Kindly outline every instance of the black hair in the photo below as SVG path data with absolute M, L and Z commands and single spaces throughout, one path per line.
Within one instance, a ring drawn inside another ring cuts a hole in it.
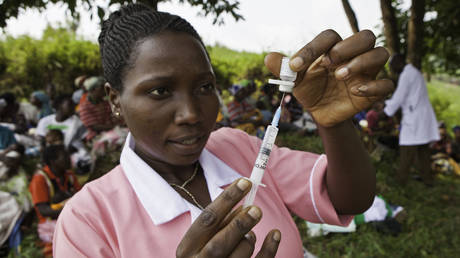
M 164 31 L 184 32 L 197 39 L 206 52 L 204 44 L 195 29 L 184 19 L 178 16 L 163 12 L 155 11 L 143 4 L 130 4 L 119 8 L 121 9 L 111 14 L 108 19 L 103 22 L 101 32 L 98 39 L 99 43 L 103 70 L 105 78 L 115 89 L 122 91 L 122 78 L 128 68 L 133 66 L 136 57 L 133 52 L 138 44 L 144 39 Z M 210 57 L 206 51 L 207 56 Z
M 16 97 L 13 93 L 9 92 L 7 92 L 2 94 L 1 93 L 0 98 L 4 99 L 7 104 L 8 105 L 12 105 L 16 103 Z
M 64 145 L 51 145 L 44 148 L 42 155 L 42 160 L 44 164 L 50 166 L 52 161 L 54 161 L 58 159 L 59 155 L 61 155 L 66 152 L 66 149 Z
M 66 100 L 71 100 L 73 104 L 73 101 L 71 95 L 65 94 L 63 94 L 56 97 L 52 104 L 53 108 L 57 111 L 62 103 Z

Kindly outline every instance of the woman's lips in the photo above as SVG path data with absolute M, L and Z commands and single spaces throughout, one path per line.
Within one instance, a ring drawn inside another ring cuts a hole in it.
M 186 136 L 188 137 L 183 137 L 168 141 L 170 142 L 170 143 L 178 153 L 184 155 L 188 155 L 195 154 L 201 152 L 201 151 L 204 146 L 204 142 L 206 138 L 207 137 L 201 136 Z

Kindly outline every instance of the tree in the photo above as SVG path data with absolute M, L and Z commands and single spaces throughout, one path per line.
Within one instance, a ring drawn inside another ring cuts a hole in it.
M 359 32 L 359 28 L 357 19 L 355 14 L 348 0 L 342 0 L 342 4 L 348 19 L 353 32 L 354 33 L 355 33 Z
M 384 25 L 384 33 L 386 41 L 387 48 L 392 56 L 394 53 L 400 53 L 400 42 L 398 32 L 398 26 L 395 13 L 395 9 L 393 8 L 391 0 L 380 0 L 381 10 L 382 14 L 382 18 Z
M 33 9 L 44 10 L 48 3 L 64 3 L 74 18 L 79 19 L 79 14 L 76 10 L 78 0 L 33 0 L 35 1 L 27 0 L 4 0 L 0 6 L 0 28 L 4 28 L 8 19 L 12 17 L 17 17 L 20 11 L 20 10 Z M 181 3 L 188 3 L 193 6 L 201 7 L 202 11 L 201 14 L 206 15 L 213 15 L 214 17 L 213 24 L 223 24 L 224 22 L 222 16 L 224 13 L 229 14 L 237 21 L 244 18 L 237 12 L 239 8 L 239 0 L 177 0 Z M 142 3 L 151 7 L 153 9 L 157 11 L 158 3 L 169 1 L 171 0 L 109 0 L 109 7 L 116 4 L 135 3 Z M 96 9 L 99 17 L 101 20 L 108 11 L 107 9 L 97 4 L 95 0 L 81 0 L 80 2 L 90 10 Z
M 408 61 L 420 70 L 421 68 L 422 59 L 424 55 L 423 50 L 424 50 L 423 46 L 424 42 L 423 37 L 424 28 L 424 24 L 423 20 L 425 13 L 425 0 L 412 0 L 412 4 L 410 10 L 411 15 L 410 17 L 408 29 L 408 40 L 407 48 L 408 46 L 407 57 Z

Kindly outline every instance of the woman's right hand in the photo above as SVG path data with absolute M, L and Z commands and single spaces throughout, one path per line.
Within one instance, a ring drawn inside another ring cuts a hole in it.
M 176 257 L 251 257 L 255 247 L 256 237 L 251 230 L 260 220 L 262 216 L 261 209 L 253 205 L 244 209 L 240 207 L 232 212 L 232 209 L 249 191 L 251 187 L 250 181 L 246 179 L 239 179 L 226 188 L 213 202 L 206 207 L 185 234 L 176 250 Z M 260 258 L 264 257 L 275 257 L 281 237 L 279 230 L 273 230 L 268 233 L 260 250 L 256 257 Z

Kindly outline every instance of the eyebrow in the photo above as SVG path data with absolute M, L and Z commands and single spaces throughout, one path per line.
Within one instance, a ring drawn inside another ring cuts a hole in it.
M 149 77 L 148 77 L 136 84 L 140 85 L 151 82 L 164 81 L 170 81 L 174 79 L 174 76 L 162 75 L 154 76 L 156 75 Z M 196 78 L 200 78 L 200 79 L 205 77 L 210 78 L 215 78 L 215 74 L 211 71 L 205 71 L 207 72 L 203 72 L 196 75 Z

